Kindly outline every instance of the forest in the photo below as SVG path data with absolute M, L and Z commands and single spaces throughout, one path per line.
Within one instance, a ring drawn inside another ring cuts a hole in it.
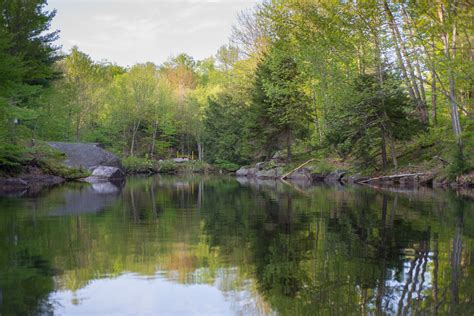
M 36 158 L 42 141 L 98 142 L 124 159 L 124 164 L 151 164 L 155 161 L 184 155 L 229 170 L 254 162 L 269 160 L 276 154 L 284 156 L 288 163 L 301 161 L 309 157 L 346 163 L 356 170 L 384 172 L 418 164 L 422 169 L 441 165 L 451 178 L 470 172 L 474 165 L 474 96 L 473 3 L 466 0 L 378 0 L 356 1 L 316 0 L 265 0 L 239 15 L 229 39 L 214 55 L 199 61 L 183 52 L 161 64 L 146 63 L 123 67 L 108 61 L 95 61 L 77 46 L 65 54 L 55 42 L 61 34 L 50 27 L 56 11 L 47 11 L 47 0 L 1 1 L 0 7 L 0 172 L 11 175 Z

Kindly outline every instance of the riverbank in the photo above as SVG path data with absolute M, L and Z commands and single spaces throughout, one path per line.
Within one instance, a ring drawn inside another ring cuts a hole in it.
M 238 165 L 214 166 L 204 162 L 180 158 L 161 160 L 154 160 L 136 157 L 128 157 L 122 160 L 117 156 L 106 150 L 98 143 L 39 142 L 34 141 L 26 147 L 25 151 L 20 153 L 15 164 L 0 167 L 0 194 L 10 195 L 25 191 L 38 192 L 45 188 L 55 186 L 67 182 L 89 182 L 93 183 L 106 181 L 123 179 L 125 175 L 143 174 L 148 175 L 159 173 L 166 174 L 211 173 L 234 172 Z
M 136 157 L 127 157 L 122 160 L 95 143 L 36 142 L 31 145 L 18 160 L 18 165 L 4 170 L 0 177 L 0 193 L 10 193 L 27 190 L 34 192 L 53 186 L 72 181 L 106 181 L 120 170 L 123 175 L 184 174 L 234 173 L 238 178 L 259 179 L 281 179 L 285 181 L 297 181 L 312 185 L 321 183 L 358 184 L 375 186 L 396 187 L 415 187 L 470 188 L 474 187 L 474 175 L 473 171 L 453 179 L 448 177 L 446 160 L 437 158 L 428 163 L 410 163 L 396 169 L 378 170 L 359 170 L 352 164 L 333 157 L 315 158 L 308 156 L 297 156 L 292 163 L 287 163 L 281 154 L 275 156 L 268 161 L 241 167 L 232 163 L 223 163 L 212 165 L 206 162 L 181 158 L 158 160 Z M 98 167 L 112 167 L 109 175 L 102 172 L 95 172 Z
M 297 161 L 289 164 L 277 159 L 271 159 L 270 161 L 257 163 L 239 168 L 236 172 L 236 177 L 242 177 L 260 179 L 270 179 L 293 180 L 307 182 L 312 184 L 323 183 L 360 184 L 377 186 L 412 187 L 422 186 L 429 187 L 452 188 L 474 188 L 474 170 L 468 173 L 450 180 L 444 167 L 435 167 L 428 169 L 421 165 L 411 165 L 395 169 L 390 169 L 383 171 L 362 172 L 356 170 L 353 165 L 336 160 L 312 159 L 305 161 Z

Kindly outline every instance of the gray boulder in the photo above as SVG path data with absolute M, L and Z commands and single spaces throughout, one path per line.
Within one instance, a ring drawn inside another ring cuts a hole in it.
M 237 177 L 243 177 L 247 176 L 248 170 L 248 168 L 242 167 L 238 169 L 235 174 L 236 174 Z
M 265 162 L 259 162 L 255 164 L 255 167 L 258 171 L 263 170 L 266 164 Z
M 256 174 L 256 169 L 254 168 L 246 167 L 242 167 L 236 171 L 236 176 L 241 177 L 254 177 Z
M 98 166 L 93 170 L 92 175 L 84 179 L 84 181 L 91 183 L 96 183 L 104 181 L 117 180 L 121 180 L 123 179 L 125 175 L 124 174 L 119 168 L 106 166 Z
M 100 177 L 110 179 L 122 179 L 124 176 L 124 174 L 119 168 L 106 166 L 100 166 L 96 168 L 92 171 L 92 176 Z
M 91 170 L 98 166 L 107 166 L 122 169 L 121 161 L 117 156 L 105 150 L 97 143 L 78 143 L 56 142 L 50 142 L 49 145 L 59 151 L 65 154 L 66 158 L 64 164 L 68 166 L 78 168 L 82 167 Z
M 348 172 L 344 170 L 337 170 L 328 174 L 324 179 L 325 182 L 328 183 L 337 183 L 342 181 L 343 176 Z
M 258 178 L 265 179 L 265 178 L 269 179 L 273 179 L 278 178 L 281 176 L 282 176 L 282 168 L 273 168 L 273 169 L 257 171 L 256 176 Z
M 189 160 L 190 159 L 186 157 L 184 158 L 175 158 L 171 159 L 175 162 L 178 163 L 188 162 Z
M 287 176 L 287 179 L 306 181 L 311 181 L 312 179 L 312 175 L 309 169 L 307 168 L 302 168 L 294 172 Z
M 348 178 L 344 178 L 345 182 L 349 183 L 350 184 L 355 184 L 365 180 L 369 179 L 369 177 L 363 176 L 359 174 L 354 174 L 356 175 L 349 176 Z
M 31 186 L 52 186 L 60 184 L 65 182 L 66 180 L 63 178 L 58 176 L 50 175 L 39 175 L 31 174 L 29 175 L 23 175 L 22 174 L 21 179 L 25 181 Z

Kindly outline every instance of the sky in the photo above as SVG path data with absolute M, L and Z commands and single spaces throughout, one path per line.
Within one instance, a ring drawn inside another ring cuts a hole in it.
M 96 61 L 106 60 L 124 66 L 128 66 L 149 61 L 159 64 L 171 57 L 183 53 L 187 53 L 198 60 L 214 55 L 220 46 L 228 43 L 232 26 L 237 22 L 237 15 L 241 10 L 249 9 L 255 4 L 257 0 L 48 0 L 48 10 L 57 9 L 57 14 L 53 21 L 51 30 L 60 29 L 60 38 L 58 42 L 64 52 L 68 52 L 75 44 L 82 51 L 88 54 Z

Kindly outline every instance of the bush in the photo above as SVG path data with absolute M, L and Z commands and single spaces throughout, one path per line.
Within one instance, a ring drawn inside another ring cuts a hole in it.
M 178 164 L 171 160 L 165 160 L 157 163 L 157 171 L 160 173 L 176 173 L 178 170 Z
M 150 173 L 155 172 L 155 170 L 154 165 L 152 160 L 146 158 L 142 158 L 134 156 L 130 156 L 123 159 L 122 162 L 123 167 L 127 174 L 128 173 Z
M 454 152 L 452 163 L 449 165 L 448 170 L 448 177 L 452 180 L 456 179 L 456 177 L 466 173 L 470 171 L 472 169 L 469 165 L 468 161 L 461 151 L 457 146 Z
M 217 159 L 214 165 L 219 169 L 224 170 L 230 172 L 235 172 L 238 168 L 239 170 L 239 165 L 236 164 L 225 160 Z
M 22 165 L 29 160 L 25 157 L 26 149 L 23 147 L 18 145 L 8 144 L 0 144 L 0 170 L 4 172 L 16 172 L 22 169 Z

